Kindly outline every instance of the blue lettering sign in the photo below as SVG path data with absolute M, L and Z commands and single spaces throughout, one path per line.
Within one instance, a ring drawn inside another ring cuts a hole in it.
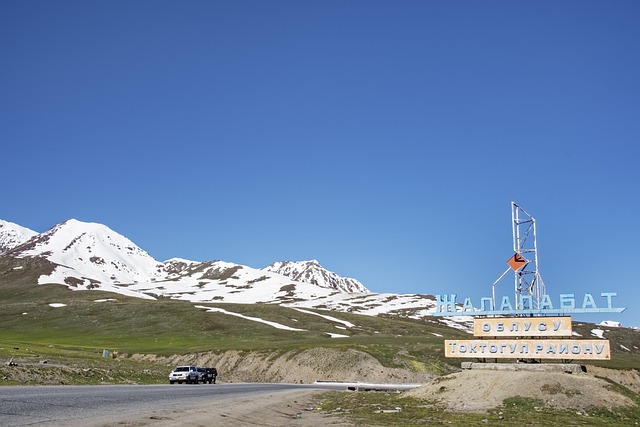
M 607 298 L 607 308 L 612 308 L 612 303 L 611 298 L 617 296 L 617 293 L 601 293 L 601 296 Z
M 456 301 L 457 294 L 436 295 L 436 306 L 433 315 L 438 316 L 454 316 L 458 315 L 481 316 L 526 316 L 595 313 L 622 313 L 626 308 L 613 306 L 613 297 L 618 297 L 616 292 L 603 292 L 599 294 L 604 300 L 599 308 L 592 294 L 588 293 L 584 294 L 581 308 L 577 308 L 575 294 L 560 294 L 558 308 L 555 308 L 550 295 L 543 295 L 540 299 L 538 307 L 534 308 L 532 295 L 521 295 L 515 310 L 508 296 L 501 297 L 499 309 L 495 307 L 493 298 L 487 297 L 481 297 L 479 308 L 475 308 L 471 298 L 465 298 L 462 308 Z M 557 330 L 561 326 L 553 324 L 553 329 Z M 531 327 L 525 324 L 524 328 L 527 332 Z M 512 332 L 518 326 L 511 325 Z M 506 329 L 508 324 L 501 327 Z M 547 325 L 549 329 L 552 325 Z
M 456 312 L 455 306 L 456 298 L 457 294 L 451 294 L 449 295 L 442 295 L 444 296 L 438 295 L 436 297 L 436 305 L 437 311 L 446 312 Z
M 595 309 L 597 308 L 594 300 L 592 295 L 588 293 L 586 293 L 584 297 L 582 308 L 584 309 L 591 308 Z
M 502 301 L 500 308 L 500 310 L 504 311 L 507 310 L 513 310 L 513 309 L 508 296 L 503 296 Z
M 553 306 L 549 295 L 544 295 L 542 298 L 540 305 L 540 308 L 544 310 L 545 309 L 553 309 Z
M 573 294 L 560 294 L 560 308 L 566 308 L 571 309 L 575 308 L 575 295 Z
M 524 310 L 529 309 L 527 310 L 532 310 L 533 308 L 533 300 L 531 295 L 520 295 L 520 302 L 519 309 Z

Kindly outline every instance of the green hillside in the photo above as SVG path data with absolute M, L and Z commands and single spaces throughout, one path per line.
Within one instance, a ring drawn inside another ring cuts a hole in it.
M 167 299 L 145 300 L 99 291 L 72 291 L 63 285 L 35 285 L 40 273 L 50 267 L 44 261 L 33 260 L 27 269 L 15 270 L 13 260 L 0 258 L 0 359 L 69 364 L 81 366 L 113 366 L 101 356 L 104 348 L 119 355 L 119 366 L 124 366 L 129 354 L 151 354 L 161 356 L 209 352 L 261 350 L 282 353 L 320 347 L 356 349 L 370 354 L 386 367 L 411 366 L 438 374 L 447 373 L 459 366 L 460 360 L 443 358 L 444 339 L 470 337 L 463 332 L 441 325 L 436 319 L 424 321 L 358 315 L 349 313 L 309 310 L 352 323 L 357 326 L 344 330 L 342 324 L 289 308 L 268 304 L 197 304 Z M 603 364 L 610 367 L 628 368 L 640 366 L 640 332 L 626 329 L 612 332 L 613 361 Z M 207 312 L 195 305 L 219 307 L 231 312 L 261 319 L 304 331 L 283 330 L 266 324 L 221 313 Z M 164 373 L 146 378 L 147 382 L 164 381 L 165 366 L 157 368 Z M 349 335 L 349 338 L 331 338 L 329 333 Z M 66 304 L 55 308 L 49 304 Z

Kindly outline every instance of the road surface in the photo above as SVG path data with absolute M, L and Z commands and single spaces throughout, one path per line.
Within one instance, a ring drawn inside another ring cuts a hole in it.
M 243 425 L 233 421 L 232 413 L 251 412 L 253 418 L 260 417 L 261 410 L 266 405 L 274 406 L 274 399 L 287 399 L 294 403 L 298 397 L 304 397 L 317 390 L 339 389 L 344 390 L 344 386 L 334 385 L 258 384 L 235 383 L 210 385 L 125 385 L 89 386 L 0 386 L 0 425 L 5 427 L 22 426 L 72 426 L 179 425 L 182 419 L 187 425 Z M 272 425 L 264 416 L 264 423 L 258 425 Z M 229 410 L 234 406 L 240 406 L 235 412 Z M 263 407 L 255 402 L 264 401 Z

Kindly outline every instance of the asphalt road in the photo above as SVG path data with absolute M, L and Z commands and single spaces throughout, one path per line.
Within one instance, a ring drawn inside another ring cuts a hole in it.
M 97 421 L 115 423 L 122 419 L 130 418 L 132 414 L 143 416 L 152 416 L 156 411 L 176 410 L 174 411 L 195 410 L 212 402 L 228 401 L 282 391 L 325 389 L 345 389 L 345 386 L 327 385 L 260 384 L 233 383 L 235 384 L 165 385 L 50 386 L 8 386 L 0 387 L 0 427 L 20 426 L 89 425 Z

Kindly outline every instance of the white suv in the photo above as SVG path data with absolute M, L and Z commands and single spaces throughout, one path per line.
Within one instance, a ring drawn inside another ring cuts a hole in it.
M 187 384 L 192 383 L 198 383 L 198 372 L 196 366 L 177 366 L 169 375 L 169 380 L 170 384 L 186 382 Z

